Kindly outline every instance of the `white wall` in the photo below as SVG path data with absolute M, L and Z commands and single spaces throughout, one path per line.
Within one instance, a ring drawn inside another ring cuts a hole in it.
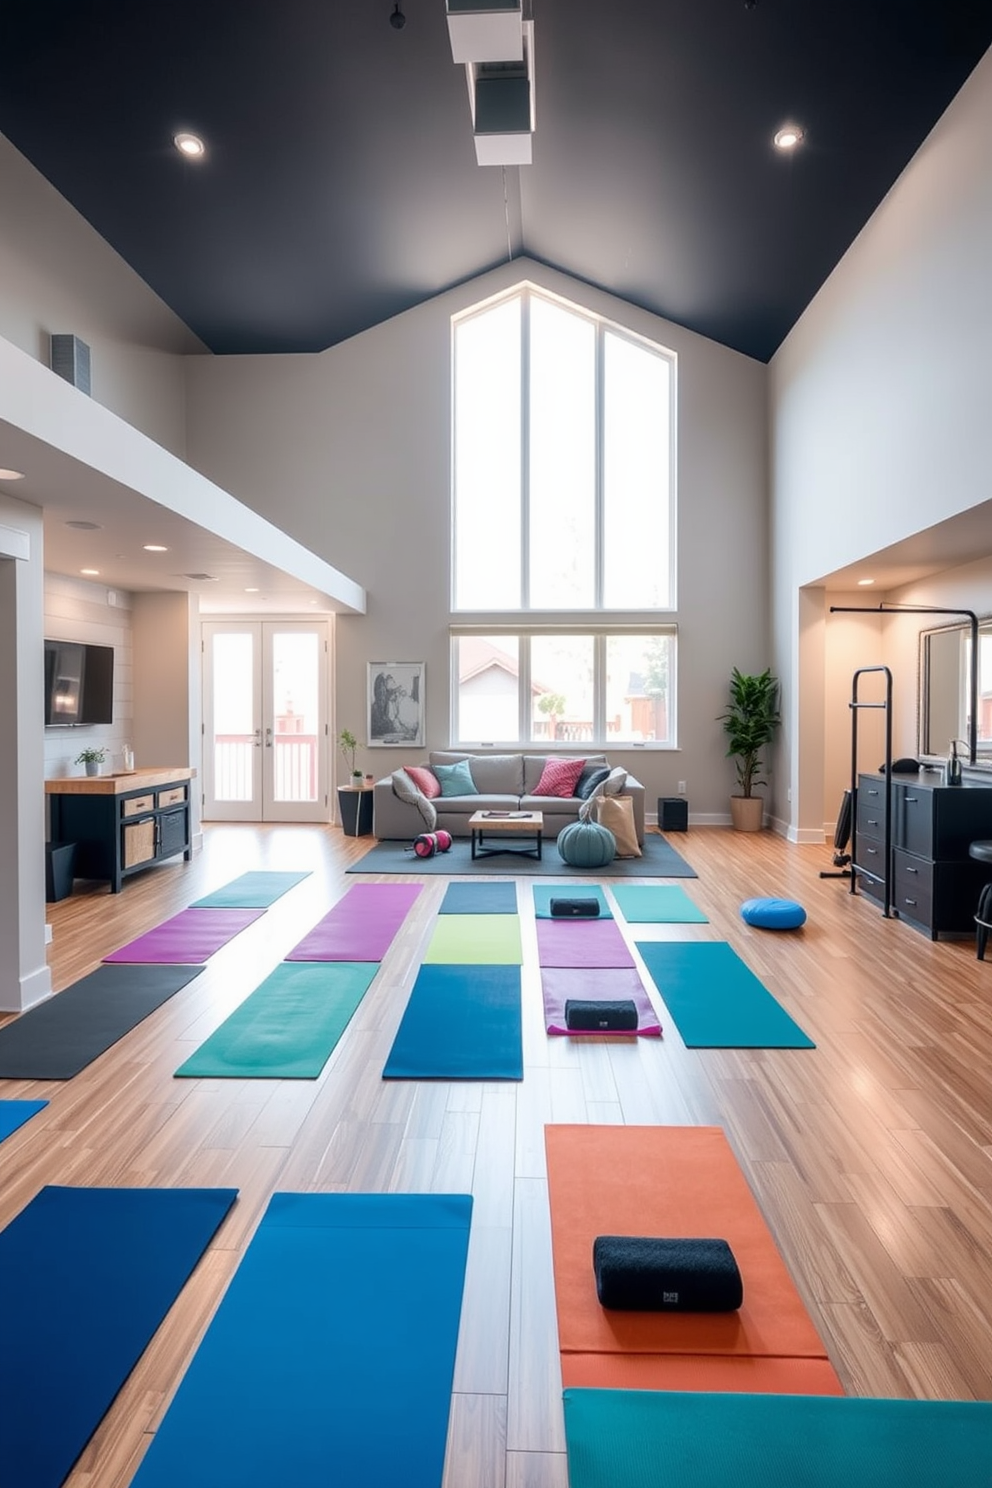
M 4 137 L 0 138 L 0 335 L 48 367 L 51 333 L 74 333 L 91 347 L 92 397 L 180 457 L 185 449 L 185 387 L 181 354 L 202 350 L 202 344 L 83 218 Z
M 103 768 L 108 772 L 122 768 L 121 753 L 124 743 L 133 743 L 132 597 L 127 591 L 113 590 L 117 603 L 112 606 L 108 601 L 108 586 L 56 574 L 45 574 L 45 637 L 114 647 L 114 679 L 113 724 L 69 728 L 47 728 L 44 732 L 45 778 L 85 774 L 83 766 L 74 763 L 83 747 L 105 747 L 109 753 Z
M 427 747 L 444 747 L 448 741 L 450 316 L 526 278 L 673 349 L 678 355 L 680 753 L 616 751 L 646 786 L 650 810 L 655 796 L 675 794 L 677 779 L 686 779 L 692 814 L 727 817 L 733 773 L 716 716 L 725 705 L 731 666 L 760 671 L 768 662 L 766 467 L 766 368 L 623 302 L 524 260 L 458 288 L 318 356 L 196 357 L 189 359 L 188 459 L 200 470 L 320 554 L 329 555 L 369 590 L 368 615 L 338 620 L 336 726 L 365 734 L 366 664 L 369 660 L 425 660 Z M 381 775 L 399 763 L 395 750 L 366 750 L 364 765 Z
M 988 499 L 992 451 L 988 366 L 992 331 L 992 52 L 987 54 L 778 352 L 770 367 L 775 666 L 798 690 L 800 658 L 795 612 L 798 588 Z M 786 770 L 797 782 L 790 811 L 793 830 L 809 829 L 824 818 L 824 778 L 801 768 L 803 741 L 792 736 Z

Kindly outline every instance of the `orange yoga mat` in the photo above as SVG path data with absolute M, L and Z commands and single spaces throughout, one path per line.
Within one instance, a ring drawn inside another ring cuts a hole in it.
M 832 1365 L 825 1359 L 769 1357 L 752 1358 L 735 1355 L 694 1354 L 585 1354 L 561 1353 L 562 1386 L 629 1390 L 727 1392 L 843 1396 L 844 1388 Z
M 551 1126 L 545 1128 L 559 1340 L 561 1354 L 665 1354 L 826 1359 L 826 1350 L 795 1287 L 722 1130 L 714 1127 Z M 592 1261 L 593 1240 L 600 1234 L 726 1239 L 734 1254 L 743 1279 L 743 1304 L 738 1312 L 716 1314 L 606 1311 L 598 1301 Z

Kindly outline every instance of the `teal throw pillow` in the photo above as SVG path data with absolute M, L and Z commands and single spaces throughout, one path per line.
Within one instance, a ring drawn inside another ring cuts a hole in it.
M 465 760 L 449 765 L 434 764 L 432 768 L 440 784 L 442 797 L 458 797 L 478 794 L 471 772 L 469 762 Z

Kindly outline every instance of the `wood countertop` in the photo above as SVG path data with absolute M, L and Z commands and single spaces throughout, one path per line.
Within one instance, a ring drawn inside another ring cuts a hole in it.
M 94 776 L 76 776 L 47 779 L 45 783 L 46 794 L 77 794 L 116 795 L 165 786 L 194 778 L 197 770 L 189 767 L 153 767 Z

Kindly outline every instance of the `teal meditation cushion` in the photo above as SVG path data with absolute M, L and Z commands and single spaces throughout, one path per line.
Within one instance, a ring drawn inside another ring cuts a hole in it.
M 805 909 L 795 901 L 771 897 L 756 897 L 746 901 L 741 905 L 740 912 L 745 922 L 756 927 L 782 930 L 799 928 L 805 923 L 807 916 Z
M 565 827 L 558 835 L 557 844 L 559 855 L 570 866 L 581 868 L 601 867 L 613 861 L 616 853 L 616 839 L 610 830 L 598 823 L 590 821 L 576 821 Z

